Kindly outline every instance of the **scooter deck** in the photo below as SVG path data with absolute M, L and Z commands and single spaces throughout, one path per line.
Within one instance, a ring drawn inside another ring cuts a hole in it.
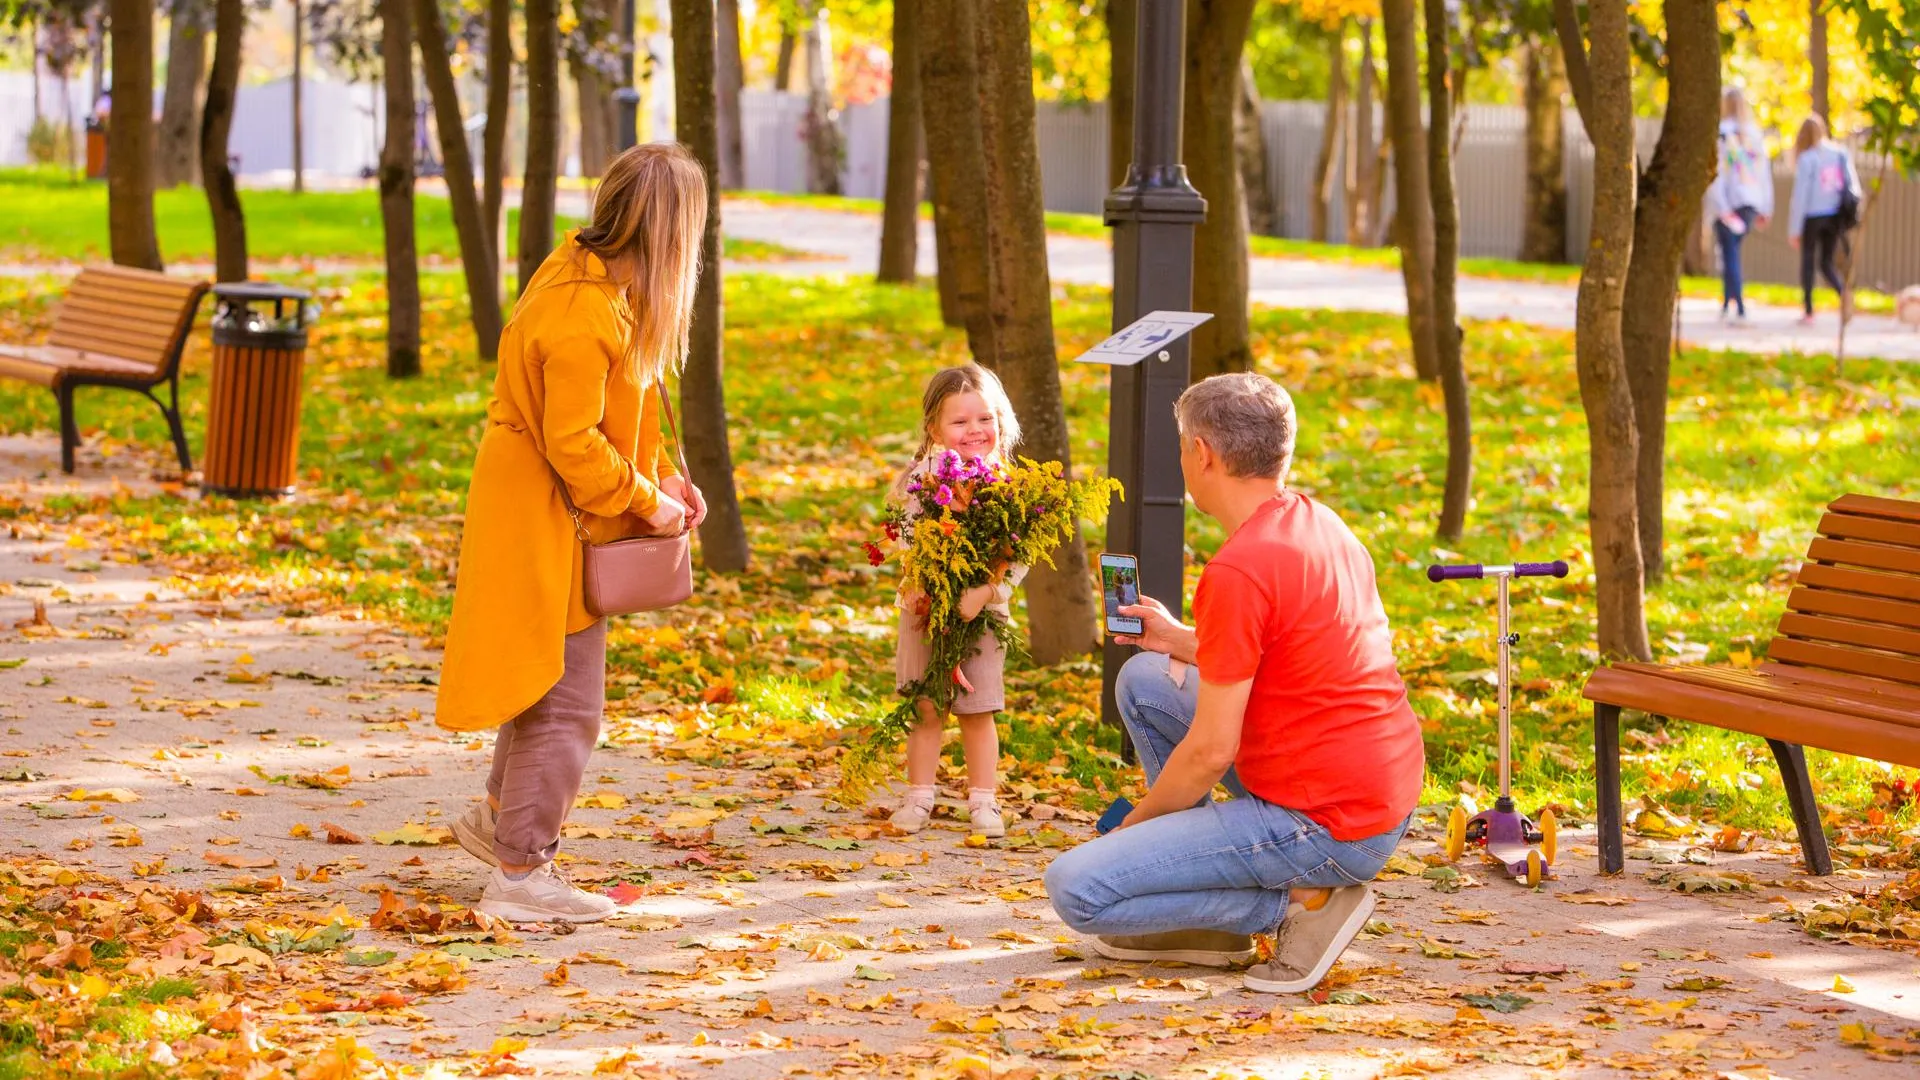
M 1528 855 L 1538 849 L 1525 843 L 1505 842 L 1507 843 L 1489 843 L 1485 849 L 1488 857 L 1502 864 L 1509 874 L 1515 877 L 1524 877 L 1527 872 Z M 1554 877 L 1551 866 L 1544 861 L 1544 853 L 1542 857 L 1547 877 Z

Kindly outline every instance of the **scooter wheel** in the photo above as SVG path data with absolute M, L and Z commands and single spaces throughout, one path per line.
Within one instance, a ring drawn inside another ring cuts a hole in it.
M 1445 855 L 1449 862 L 1460 860 L 1465 850 L 1468 819 L 1464 808 L 1456 805 L 1452 809 L 1449 818 L 1445 843 Z
M 1548 866 L 1557 862 L 1557 820 L 1551 809 L 1544 809 L 1538 823 L 1541 834 L 1540 849 Z
M 1529 888 L 1538 887 L 1545 878 L 1546 872 L 1546 863 L 1543 859 L 1540 852 L 1536 850 L 1529 850 L 1527 857 L 1526 871 L 1524 881 Z

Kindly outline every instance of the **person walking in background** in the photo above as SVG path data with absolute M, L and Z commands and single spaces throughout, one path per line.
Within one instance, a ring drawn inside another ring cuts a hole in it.
M 1718 136 L 1718 171 L 1706 195 L 1721 258 L 1723 283 L 1722 319 L 1744 324 L 1746 319 L 1743 291 L 1742 243 L 1751 230 L 1766 227 L 1775 209 L 1771 161 L 1751 107 L 1741 88 L 1729 87 L 1723 95 Z
M 1851 300 L 1844 281 L 1835 268 L 1835 253 L 1846 244 L 1846 233 L 1857 224 L 1861 190 L 1854 164 L 1846 150 L 1829 138 L 1825 123 L 1819 116 L 1810 116 L 1802 123 L 1795 143 L 1796 167 L 1789 222 L 1791 243 L 1800 251 L 1804 314 L 1800 324 L 1809 325 L 1814 320 L 1813 295 L 1816 262 L 1821 275 L 1838 294 L 1843 321 L 1851 316 Z

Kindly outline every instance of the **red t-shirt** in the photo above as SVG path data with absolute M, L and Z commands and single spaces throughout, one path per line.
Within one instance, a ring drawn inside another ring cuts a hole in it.
M 1368 552 L 1333 510 L 1288 490 L 1265 504 L 1229 538 L 1203 572 L 1194 600 L 1199 675 L 1215 686 L 1254 680 L 1235 766 L 1247 790 L 1270 802 L 1300 811 L 1326 827 L 1335 840 L 1349 841 L 1370 837 L 1398 825 L 1418 804 L 1424 767 L 1423 738 L 1392 656 L 1391 635 Z

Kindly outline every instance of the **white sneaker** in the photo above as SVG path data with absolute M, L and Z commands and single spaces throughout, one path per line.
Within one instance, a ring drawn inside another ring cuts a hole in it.
M 493 851 L 493 847 L 497 818 L 497 813 L 484 799 L 451 824 L 451 832 L 464 850 L 489 866 L 498 866 L 498 860 Z
M 926 828 L 930 820 L 934 807 L 933 803 L 908 799 L 890 816 L 889 820 L 893 827 L 907 834 L 916 833 Z
M 996 802 L 969 803 L 969 817 L 972 833 L 990 838 L 1003 838 L 1006 834 L 1006 827 L 1002 810 Z
M 611 897 L 578 889 L 567 882 L 550 863 L 532 870 L 524 879 L 513 880 L 497 867 L 492 872 L 477 909 L 485 914 L 515 922 L 550 922 L 587 923 L 603 920 L 615 912 L 617 905 Z

